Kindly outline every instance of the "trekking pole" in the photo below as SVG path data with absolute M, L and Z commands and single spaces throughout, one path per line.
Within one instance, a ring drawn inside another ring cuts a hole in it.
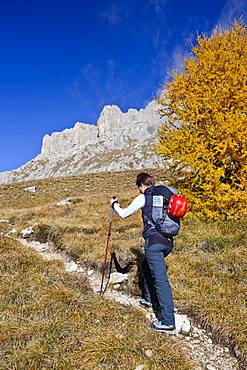
M 105 252 L 103 265 L 102 276 L 101 285 L 99 293 L 102 295 L 104 294 L 105 290 L 103 292 L 103 283 L 104 279 L 105 271 L 107 267 L 107 259 L 109 243 L 111 234 L 111 229 L 113 217 L 113 213 L 114 211 L 112 207 L 110 214 L 110 219 L 108 228 L 108 232 L 106 246 Z M 117 197 L 113 197 L 113 199 L 115 198 Z

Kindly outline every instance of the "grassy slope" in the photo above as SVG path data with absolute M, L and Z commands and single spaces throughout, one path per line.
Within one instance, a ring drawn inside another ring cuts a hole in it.
M 174 288 L 178 307 L 193 316 L 207 328 L 211 328 L 216 338 L 228 345 L 238 353 L 240 348 L 246 359 L 247 351 L 247 314 L 246 309 L 247 257 L 247 236 L 245 230 L 247 224 L 232 221 L 227 223 L 205 223 L 193 220 L 187 220 L 184 224 L 183 231 L 177 240 L 173 255 L 170 256 L 170 268 L 171 282 Z
M 176 239 L 176 245 L 173 252 L 167 259 L 170 278 L 173 288 L 176 306 L 182 310 L 191 314 L 205 326 L 211 328 L 216 338 L 222 340 L 236 350 L 240 349 L 245 358 L 247 353 L 246 342 L 246 325 L 247 319 L 245 302 L 246 296 L 246 248 L 247 242 L 245 222 L 211 223 L 206 223 L 196 220 L 194 215 L 188 214 L 183 223 L 183 228 L 180 234 Z M 100 174 L 92 174 L 53 179 L 40 180 L 12 185 L 5 185 L 0 187 L 0 219 L 9 219 L 14 225 L 1 223 L 0 228 L 5 230 L 14 227 L 19 231 L 31 224 L 35 225 L 36 238 L 42 241 L 50 239 L 60 248 L 67 250 L 72 256 L 90 266 L 101 268 L 104 253 L 107 229 L 109 221 L 109 205 L 108 200 L 111 195 L 117 195 L 123 208 L 137 193 L 134 185 L 136 174 L 140 171 L 122 171 Z M 129 262 L 135 261 L 132 274 L 132 285 L 126 288 L 135 294 L 141 294 L 137 285 L 138 267 L 143 250 L 138 247 L 138 241 L 141 234 L 141 219 L 139 213 L 124 221 L 114 216 L 110 248 L 111 252 L 115 251 L 118 260 L 122 267 Z M 59 207 L 55 203 L 68 197 L 74 197 L 74 205 Z M 162 170 L 152 171 L 157 181 L 166 181 Z M 36 193 L 24 192 L 23 187 L 37 185 Z
M 23 248 L 16 242 L 0 235 L 1 254 L 0 263 L 1 274 L 0 303 L 1 311 L 0 320 L 0 341 L 1 345 L 0 364 L 1 369 L 132 369 L 141 364 L 147 369 L 187 369 L 191 368 L 182 351 L 172 339 L 159 336 L 149 328 L 137 310 L 121 307 L 100 297 L 89 292 L 87 282 L 71 274 L 65 273 L 58 262 L 43 262 L 35 252 Z M 152 350 L 153 354 L 150 358 L 146 354 L 148 350 Z

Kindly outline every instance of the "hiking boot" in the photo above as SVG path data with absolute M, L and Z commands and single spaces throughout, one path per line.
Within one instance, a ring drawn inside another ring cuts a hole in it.
M 153 312 L 152 303 L 149 302 L 142 298 L 139 302 L 140 305 L 148 311 L 151 312 Z
M 157 331 L 158 332 L 170 334 L 176 334 L 176 328 L 174 326 L 170 325 L 164 325 L 160 322 L 162 321 L 157 321 L 159 322 L 153 322 L 151 326 L 153 330 Z

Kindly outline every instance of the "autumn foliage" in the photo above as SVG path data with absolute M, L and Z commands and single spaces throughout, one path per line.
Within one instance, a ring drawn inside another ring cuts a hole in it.
M 171 159 L 175 169 L 185 170 L 183 177 L 176 184 L 190 200 L 193 209 L 207 216 L 214 218 L 224 218 L 241 217 L 247 215 L 247 115 L 247 40 L 246 25 L 241 21 L 235 21 L 230 29 L 216 28 L 210 38 L 206 35 L 198 36 L 197 45 L 192 47 L 190 59 L 184 59 L 184 72 L 180 73 L 173 71 L 171 82 L 165 83 L 162 95 L 157 101 L 163 106 L 159 113 L 167 118 L 160 128 L 159 132 L 160 138 L 157 149 L 165 160 Z

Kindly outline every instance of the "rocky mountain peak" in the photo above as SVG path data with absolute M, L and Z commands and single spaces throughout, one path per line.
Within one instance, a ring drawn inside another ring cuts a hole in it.
M 42 144 L 41 155 L 45 156 L 58 155 L 65 156 L 67 155 L 67 151 L 72 152 L 86 144 L 93 143 L 97 138 L 98 133 L 98 129 L 96 126 L 79 122 L 77 122 L 73 128 L 63 130 L 62 132 L 55 132 L 50 136 L 46 134 L 43 139 Z
M 0 183 L 7 183 L 15 181 L 31 180 L 48 177 L 71 175 L 81 173 L 94 172 L 112 170 L 131 169 L 159 167 L 163 167 L 161 159 L 154 152 L 154 147 L 158 136 L 157 129 L 162 120 L 157 112 L 159 106 L 153 101 L 148 104 L 146 108 L 138 110 L 134 109 L 130 109 L 124 114 L 119 107 L 114 105 L 106 105 L 103 109 L 99 117 L 96 125 L 89 124 L 78 122 L 71 128 L 66 129 L 61 132 L 55 132 L 50 135 L 45 135 L 43 139 L 41 153 L 35 158 L 16 170 L 0 173 Z

